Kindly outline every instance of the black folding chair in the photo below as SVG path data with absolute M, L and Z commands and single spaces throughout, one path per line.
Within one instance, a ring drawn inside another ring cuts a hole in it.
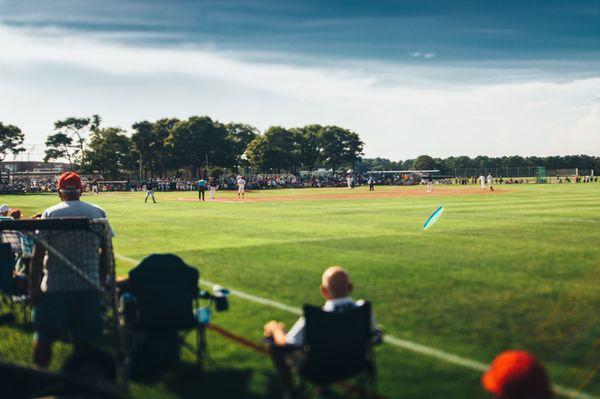
M 27 313 L 28 313 L 29 304 L 26 287 L 26 281 L 24 277 L 19 283 L 13 274 L 15 268 L 16 260 L 10 243 L 0 243 L 0 296 L 3 304 L 8 306 L 12 314 L 14 314 L 17 306 L 22 306 L 23 318 L 26 322 L 28 319 Z
M 306 305 L 303 308 L 306 325 L 305 330 L 305 343 L 304 348 L 305 356 L 298 369 L 302 384 L 309 382 L 319 387 L 324 387 L 350 379 L 355 379 L 352 389 L 362 397 L 370 397 L 375 394 L 377 387 L 377 376 L 374 349 L 375 344 L 370 303 L 366 302 L 355 308 L 347 308 L 337 312 L 327 312 L 318 307 Z
M 179 360 L 179 348 L 183 347 L 195 354 L 198 366 L 202 371 L 206 350 L 206 337 L 204 325 L 199 322 L 194 313 L 199 297 L 199 289 L 198 285 L 199 271 L 185 264 L 177 255 L 167 254 L 153 254 L 142 260 L 140 264 L 129 272 L 129 289 L 133 305 L 126 312 L 125 325 L 130 334 L 132 349 L 131 355 L 143 358 L 152 351 L 159 352 L 157 356 L 157 364 L 153 365 L 147 362 L 141 366 L 152 369 L 146 371 L 151 374 Z M 186 335 L 191 332 L 196 332 L 196 348 L 186 342 Z M 176 352 L 172 356 L 167 351 Z

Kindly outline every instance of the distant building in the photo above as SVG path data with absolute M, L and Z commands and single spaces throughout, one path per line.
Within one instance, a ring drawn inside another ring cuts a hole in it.
M 59 174 L 69 169 L 69 164 L 65 163 L 55 162 L 27 161 L 4 161 L 0 163 L 0 173 L 4 174 L 29 176 L 32 175 L 40 175 Z

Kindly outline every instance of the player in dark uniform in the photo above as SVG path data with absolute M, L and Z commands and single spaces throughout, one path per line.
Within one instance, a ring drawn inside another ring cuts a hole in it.
M 150 181 L 149 180 L 146 184 L 146 190 L 145 203 L 147 203 L 148 198 L 151 197 L 153 202 L 154 203 L 158 202 L 156 201 L 154 196 L 154 192 L 156 185 L 154 182 Z
M 375 180 L 373 175 L 372 174 L 369 178 L 368 182 L 369 186 L 369 191 L 374 191 Z

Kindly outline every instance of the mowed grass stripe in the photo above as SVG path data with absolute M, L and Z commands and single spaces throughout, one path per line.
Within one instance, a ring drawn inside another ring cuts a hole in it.
M 466 358 L 441 350 L 433 348 L 386 334 L 384 343 L 438 359 L 446 362 L 481 372 L 487 371 L 488 366 L 484 363 Z M 268 306 L 297 315 L 302 315 L 302 309 L 233 289 L 230 289 L 231 294 L 252 302 Z M 586 393 L 554 384 L 553 387 L 555 393 L 570 398 L 593 399 L 598 398 Z M 137 264 L 141 261 L 115 253 L 116 258 L 124 260 L 133 264 Z M 216 283 L 202 279 L 200 283 L 207 286 L 214 286 Z

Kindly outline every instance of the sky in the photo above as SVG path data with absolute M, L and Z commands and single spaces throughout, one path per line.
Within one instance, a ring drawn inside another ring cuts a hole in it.
M 249 122 L 262 131 L 273 125 L 293 127 L 309 124 L 336 124 L 358 132 L 365 142 L 365 156 L 400 160 L 427 154 L 438 157 L 457 155 L 554 155 L 577 154 L 600 155 L 600 0 L 540 1 L 510 0 L 402 1 L 268 1 L 104 0 L 98 3 L 82 0 L 0 0 L 0 121 L 17 125 L 25 132 L 28 151 L 18 158 L 35 160 L 43 158 L 43 144 L 55 121 L 70 116 L 101 115 L 105 126 L 119 126 L 129 131 L 135 121 L 205 114 L 222 122 Z

